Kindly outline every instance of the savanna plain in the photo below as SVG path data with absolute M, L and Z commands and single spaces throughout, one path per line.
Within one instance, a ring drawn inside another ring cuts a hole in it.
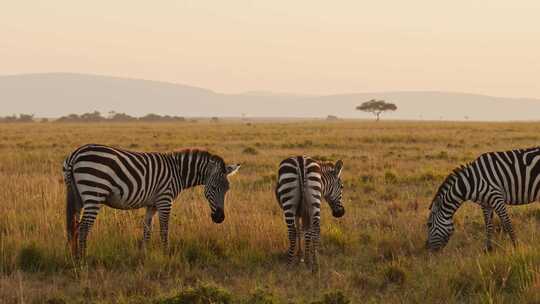
M 436 254 L 424 249 L 429 204 L 439 185 L 453 168 L 472 160 L 483 152 L 537 146 L 540 142 L 540 123 L 533 123 L 312 121 L 292 122 L 199 122 L 178 123 L 105 123 L 70 124 L 58 123 L 0 124 L 0 303 L 376 303 L 540 303 L 540 207 L 536 204 L 508 208 L 520 243 L 514 248 L 496 218 L 495 249 L 484 253 L 485 230 L 480 207 L 466 202 L 455 215 L 455 232 L 447 247 Z M 150 246 L 145 251 L 139 250 L 144 210 L 126 211 L 103 208 L 89 236 L 87 256 L 85 263 L 76 263 L 67 251 L 65 231 L 65 188 L 61 171 L 63 158 L 75 148 L 85 143 L 101 143 L 139 151 L 171 151 L 186 147 L 203 147 L 223 157 L 226 162 L 243 164 L 238 174 L 230 178 L 231 188 L 226 197 L 224 224 L 212 224 L 208 204 L 200 188 L 184 191 L 174 203 L 170 227 L 170 253 L 161 251 L 156 219 Z M 325 160 L 343 159 L 344 203 L 347 212 L 341 219 L 334 219 L 324 202 L 321 229 L 320 272 L 314 275 L 304 265 L 286 267 L 287 235 L 282 213 L 273 194 L 278 163 L 285 157 L 302 154 Z

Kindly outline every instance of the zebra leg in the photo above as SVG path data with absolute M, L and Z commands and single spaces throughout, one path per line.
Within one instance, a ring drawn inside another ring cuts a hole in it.
M 304 235 L 305 249 L 304 258 L 305 262 L 308 267 L 311 267 L 313 262 L 312 259 L 312 227 L 308 229 L 304 229 Z
M 492 224 L 493 216 L 493 211 L 492 207 L 482 206 L 482 210 L 483 212 L 486 229 L 486 243 L 485 243 L 487 252 L 488 251 L 492 251 L 492 246 L 493 226 L 493 222 Z
M 506 206 L 504 202 L 500 201 L 495 204 L 494 205 L 494 209 L 497 214 L 501 220 L 503 227 L 504 231 L 508 233 L 511 239 L 514 246 L 514 248 L 517 244 L 517 240 L 512 226 L 511 220 L 507 212 Z
M 312 227 L 312 234 L 311 238 L 312 246 L 312 272 L 314 273 L 318 272 L 319 268 L 319 261 L 318 252 L 320 241 L 320 226 L 318 221 L 315 221 L 315 222 Z
M 296 227 L 296 235 L 297 249 L 296 254 L 297 262 L 300 263 L 304 261 L 304 253 L 302 249 L 302 235 L 303 233 L 302 228 L 299 217 L 296 217 L 295 223 Z
M 295 224 L 295 220 L 293 219 L 286 219 L 287 226 L 288 230 L 289 246 L 287 255 L 288 261 L 288 265 L 290 266 L 294 263 L 296 252 L 297 232 L 297 228 Z
M 160 235 L 163 248 L 164 252 L 168 252 L 168 228 L 170 216 L 170 212 L 171 208 L 172 205 L 170 201 L 166 201 L 160 203 L 156 206 L 159 218 L 160 228 Z
M 149 206 L 151 207 L 147 207 L 145 217 L 143 223 L 143 238 L 141 244 L 142 248 L 146 247 L 147 244 L 150 239 L 151 235 L 152 225 L 152 221 L 153 217 L 157 211 L 157 208 L 154 206 Z
M 77 252 L 77 258 L 84 258 L 86 254 L 86 243 L 87 237 L 94 223 L 101 206 L 101 204 L 96 202 L 86 202 L 84 205 L 83 213 L 81 221 L 79 225 L 79 229 L 78 233 L 79 237 L 79 246 Z

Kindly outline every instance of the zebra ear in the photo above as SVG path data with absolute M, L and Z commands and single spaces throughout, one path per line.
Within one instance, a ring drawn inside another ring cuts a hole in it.
M 231 176 L 237 173 L 239 169 L 242 166 L 239 164 L 231 164 L 226 166 L 226 172 L 227 176 Z
M 342 171 L 343 165 L 343 164 L 342 160 L 338 160 L 335 165 L 334 167 L 334 171 L 336 175 L 336 176 L 340 177 Z

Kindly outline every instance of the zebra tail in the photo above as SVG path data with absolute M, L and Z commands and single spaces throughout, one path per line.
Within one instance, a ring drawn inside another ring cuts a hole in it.
M 70 246 L 72 254 L 76 256 L 78 249 L 78 231 L 80 216 L 80 212 L 82 209 L 82 200 L 76 186 L 75 181 L 73 177 L 73 173 L 72 169 L 70 165 L 66 166 L 65 164 L 64 169 L 65 184 L 67 188 L 66 197 L 66 228 L 68 244 Z
M 306 191 L 308 186 L 307 181 L 305 176 L 305 165 L 303 165 L 304 171 L 298 175 L 302 178 L 299 178 L 299 184 L 301 191 L 299 191 L 300 195 L 299 204 L 297 214 L 300 213 L 302 220 L 302 224 L 304 232 L 307 232 L 311 228 L 312 220 L 312 209 L 309 205 L 310 202 L 305 198 L 310 196 Z

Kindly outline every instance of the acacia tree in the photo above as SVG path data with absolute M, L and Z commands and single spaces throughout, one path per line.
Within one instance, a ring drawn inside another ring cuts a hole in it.
M 376 117 L 376 121 L 380 121 L 380 115 L 384 112 L 397 110 L 397 106 L 393 103 L 387 102 L 383 100 L 379 100 L 373 99 L 363 103 L 359 106 L 356 107 L 356 109 L 362 111 L 374 114 Z

